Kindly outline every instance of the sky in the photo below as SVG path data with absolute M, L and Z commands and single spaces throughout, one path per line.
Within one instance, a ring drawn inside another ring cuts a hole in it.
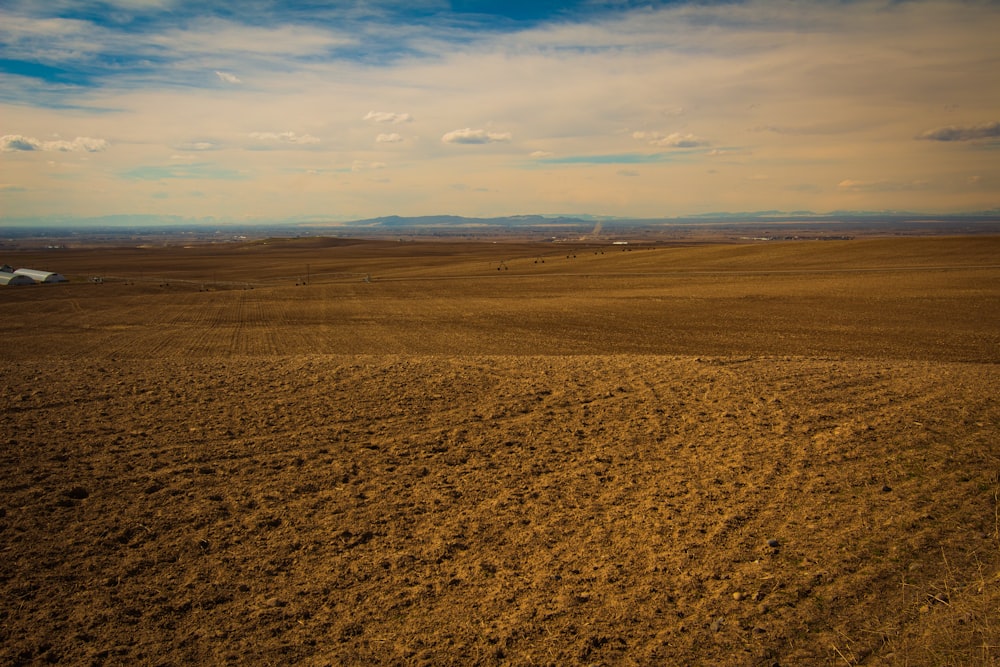
M 1000 3 L 977 1 L 853 1 L 465 0 L 0 0 L 0 223 L 142 215 L 251 223 L 446 214 L 485 217 L 525 214 L 583 214 L 646 218 L 765 210 L 830 212 L 899 210 L 946 215 L 1000 208 Z

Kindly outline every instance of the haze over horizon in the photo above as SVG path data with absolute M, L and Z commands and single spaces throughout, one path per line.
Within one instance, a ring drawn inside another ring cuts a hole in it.
M 1000 209 L 1000 5 L 993 2 L 780 2 L 761 0 L 714 2 L 603 0 L 500 2 L 494 0 L 334 2 L 143 0 L 10 0 L 0 7 L 0 221 L 146 215 L 242 222 L 312 218 L 355 220 L 394 214 L 409 216 L 450 214 L 474 217 L 572 213 L 649 218 L 760 210 L 902 210 L 944 214 Z

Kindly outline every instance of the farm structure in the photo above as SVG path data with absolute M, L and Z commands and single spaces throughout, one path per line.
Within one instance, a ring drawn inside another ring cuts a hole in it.
M 0 285 L 9 285 L 13 286 L 22 285 L 28 285 L 35 284 L 35 280 L 28 275 L 20 274 L 4 271 L 0 271 Z
M 60 274 L 47 271 L 23 268 L 13 271 L 13 275 L 25 276 L 38 283 L 54 283 L 69 282 L 66 278 Z

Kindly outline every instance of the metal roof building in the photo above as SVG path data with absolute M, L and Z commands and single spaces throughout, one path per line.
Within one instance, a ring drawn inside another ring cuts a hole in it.
M 69 282 L 66 278 L 60 274 L 52 272 L 23 268 L 13 271 L 14 275 L 19 275 L 26 276 L 39 283 L 50 283 Z
M 0 285 L 13 285 L 11 286 L 22 285 L 35 284 L 35 280 L 28 276 L 4 271 L 0 271 Z

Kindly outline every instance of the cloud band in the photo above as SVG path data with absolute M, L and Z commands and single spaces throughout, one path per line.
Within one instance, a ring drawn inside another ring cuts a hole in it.
M 35 138 L 22 135 L 5 135 L 0 138 L 0 152 L 36 151 L 59 152 L 100 152 L 106 150 L 109 144 L 106 140 L 87 137 L 78 137 L 70 141 L 66 140 L 60 140 L 42 141 Z
M 509 142 L 512 138 L 512 134 L 505 132 L 496 132 L 479 129 L 464 128 L 452 131 L 443 135 L 441 139 L 442 143 L 459 144 L 484 144 L 502 142 Z

